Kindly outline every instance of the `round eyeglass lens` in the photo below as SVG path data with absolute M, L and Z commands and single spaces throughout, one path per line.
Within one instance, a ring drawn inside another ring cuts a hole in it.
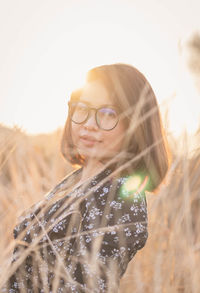
M 114 128 L 117 125 L 118 121 L 118 116 L 117 112 L 114 109 L 110 108 L 104 107 L 100 109 L 98 109 L 96 116 L 97 114 L 97 120 L 99 127 L 105 130 L 110 130 Z
M 81 103 L 75 103 L 77 104 L 72 104 L 72 114 L 71 119 L 76 123 L 82 123 L 87 119 L 88 115 L 88 107 L 85 105 Z

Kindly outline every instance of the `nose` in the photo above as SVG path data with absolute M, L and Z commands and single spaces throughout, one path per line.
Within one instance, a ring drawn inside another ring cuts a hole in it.
M 84 124 L 84 126 L 85 126 L 90 129 L 96 129 L 94 130 L 98 129 L 98 126 L 96 122 L 95 111 L 95 109 L 90 109 L 87 120 L 86 121 Z

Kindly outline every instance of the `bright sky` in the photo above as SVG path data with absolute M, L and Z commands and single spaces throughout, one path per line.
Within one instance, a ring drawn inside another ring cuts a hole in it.
M 1 38 L 0 51 L 0 122 L 9 126 L 17 125 L 29 133 L 49 132 L 64 124 L 67 113 L 67 100 L 71 91 L 81 83 L 87 70 L 97 65 L 121 62 L 132 64 L 145 74 L 157 95 L 159 105 L 177 93 L 176 99 L 171 102 L 170 127 L 174 134 L 178 134 L 185 124 L 189 131 L 194 131 L 199 118 L 200 98 L 195 90 L 191 79 L 185 70 L 184 61 L 180 58 L 178 50 L 178 42 L 195 30 L 200 28 L 200 0 L 194 0 L 147 0 L 27 0 L 0 0 L 0 34 Z

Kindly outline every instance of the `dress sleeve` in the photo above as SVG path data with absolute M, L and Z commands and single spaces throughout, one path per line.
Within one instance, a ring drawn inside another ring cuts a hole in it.
M 143 192 L 135 192 L 126 197 L 121 194 L 121 189 L 117 187 L 113 193 L 110 187 L 104 187 L 98 192 L 96 192 L 95 196 L 89 200 L 86 204 L 88 207 L 83 220 L 83 225 L 84 229 L 79 244 L 83 243 L 81 248 L 86 248 L 84 263 L 86 263 L 83 267 L 82 272 L 86 279 L 91 279 L 96 285 L 96 292 L 117 292 L 110 289 L 111 288 L 117 289 L 119 285 L 119 281 L 126 270 L 128 264 L 138 250 L 144 247 L 148 236 L 147 225 L 147 209 L 145 193 Z
M 112 230 L 105 233 L 102 245 L 101 254 L 103 256 L 110 260 L 112 259 L 118 262 L 120 270 L 119 274 L 122 276 L 127 268 L 128 263 L 133 257 L 139 249 L 143 248 L 145 244 L 148 237 L 147 222 L 148 224 L 147 213 L 147 209 L 145 193 L 136 192 L 127 198 L 121 198 L 119 193 L 117 199 L 109 202 L 110 212 L 106 216 L 109 220 L 106 226 Z

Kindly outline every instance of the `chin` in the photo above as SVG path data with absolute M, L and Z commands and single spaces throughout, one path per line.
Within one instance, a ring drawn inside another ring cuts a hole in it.
M 100 150 L 87 150 L 79 149 L 78 151 L 80 155 L 84 157 L 88 160 L 89 159 L 90 161 L 90 159 L 99 161 L 105 158 L 106 157 L 108 157 L 104 155 L 106 154 L 102 155 L 104 152 Z
M 84 149 L 80 148 L 82 149 L 78 149 L 79 154 L 84 157 L 91 158 L 97 157 L 99 153 L 98 151 L 89 149 Z

